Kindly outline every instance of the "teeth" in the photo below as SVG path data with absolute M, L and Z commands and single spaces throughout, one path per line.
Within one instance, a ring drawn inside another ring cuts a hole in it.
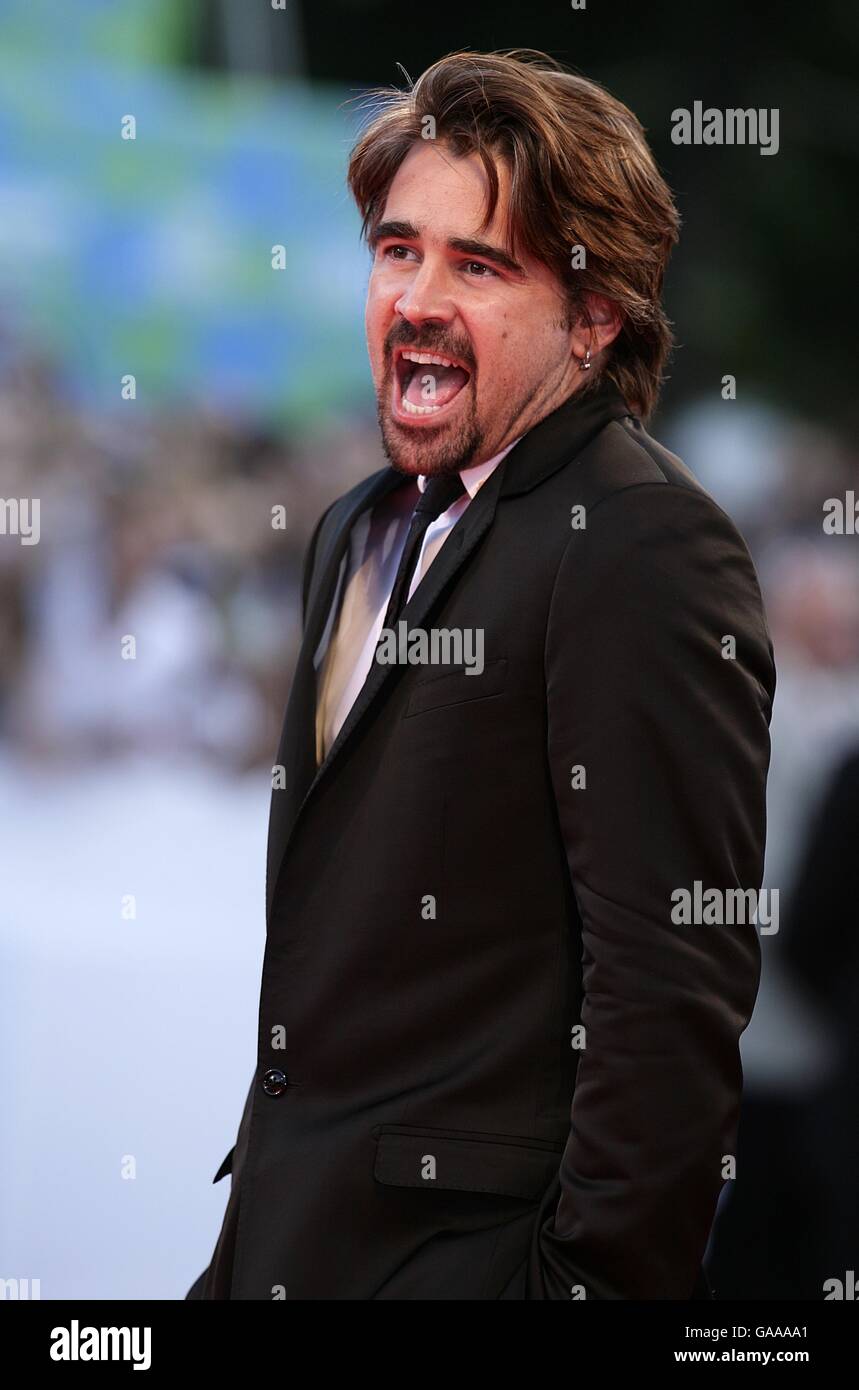
M 402 409 L 407 413 L 418 415 L 424 415 L 434 413 L 443 408 L 440 406 L 417 406 L 412 403 L 403 395 L 400 403 Z
M 450 367 L 457 365 L 454 361 L 445 357 L 438 355 L 426 353 L 421 353 L 410 350 L 406 350 L 400 355 L 408 360 L 418 364 L 435 364 Z

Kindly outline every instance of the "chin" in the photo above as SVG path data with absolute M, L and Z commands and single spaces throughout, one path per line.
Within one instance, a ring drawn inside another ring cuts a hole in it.
M 469 428 L 456 430 L 440 426 L 411 428 L 393 419 L 379 407 L 379 420 L 384 450 L 392 466 L 406 476 L 415 477 L 419 475 L 433 476 L 460 471 L 474 461 L 483 442 L 483 435 L 475 423 Z

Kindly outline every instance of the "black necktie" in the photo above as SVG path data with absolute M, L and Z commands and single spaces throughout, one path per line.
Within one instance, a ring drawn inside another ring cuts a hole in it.
M 392 627 L 405 603 L 412 574 L 425 533 L 432 522 L 452 505 L 466 491 L 460 475 L 456 473 L 434 477 L 429 480 L 415 507 L 395 578 L 383 624 L 384 629 Z

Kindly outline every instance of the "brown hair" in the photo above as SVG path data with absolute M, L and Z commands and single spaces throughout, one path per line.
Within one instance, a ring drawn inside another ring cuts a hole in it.
M 588 317 L 582 295 L 587 291 L 605 296 L 619 311 L 623 327 L 605 354 L 604 370 L 636 413 L 647 419 L 656 405 L 673 336 L 661 303 L 664 272 L 681 223 L 669 189 L 657 168 L 639 122 L 629 109 L 598 84 L 570 72 L 546 55 L 529 49 L 493 53 L 455 52 L 432 65 L 408 90 L 384 89 L 370 94 L 376 112 L 352 150 L 348 172 L 349 185 L 363 219 L 365 237 L 379 221 L 391 182 L 411 146 L 429 131 L 458 157 L 477 152 L 485 168 L 489 190 L 484 230 L 493 217 L 500 194 L 496 159 L 503 158 L 511 174 L 507 237 L 514 256 L 519 246 L 551 268 L 567 290 L 572 320 Z M 586 268 L 571 268 L 573 246 L 585 247 Z

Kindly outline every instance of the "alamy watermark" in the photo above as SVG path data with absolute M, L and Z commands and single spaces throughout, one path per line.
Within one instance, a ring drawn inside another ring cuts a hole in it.
M 822 527 L 824 533 L 830 535 L 859 535 L 859 494 L 850 488 L 843 499 L 835 497 L 826 499 L 823 505 L 824 516 Z
M 395 628 L 382 628 L 375 654 L 375 660 L 381 665 L 445 665 L 466 666 L 465 675 L 480 675 L 484 669 L 484 630 L 480 628 L 445 628 L 425 630 L 420 628 L 410 628 L 405 620 L 400 620 Z
M 57 1361 L 129 1361 L 133 1363 L 133 1370 L 148 1370 L 151 1365 L 151 1327 L 109 1327 L 81 1326 L 78 1319 L 72 1319 L 70 1327 L 58 1326 L 51 1330 L 50 1359 Z
M 30 545 L 38 544 L 40 537 L 40 498 L 0 498 L 0 535 L 16 535 L 20 538 L 21 544 Z
M 702 880 L 695 880 L 691 888 L 677 888 L 671 894 L 671 922 L 681 925 L 760 925 L 761 935 L 775 934 L 778 930 L 778 908 L 779 890 L 732 889 L 704 888 Z
M 39 1278 L 0 1278 L 0 1301 L 41 1300 L 41 1295 Z
M 779 108 L 720 109 L 704 106 L 703 102 L 695 100 L 692 108 L 676 108 L 671 113 L 671 141 L 677 145 L 758 145 L 760 155 L 775 155 L 779 148 Z

